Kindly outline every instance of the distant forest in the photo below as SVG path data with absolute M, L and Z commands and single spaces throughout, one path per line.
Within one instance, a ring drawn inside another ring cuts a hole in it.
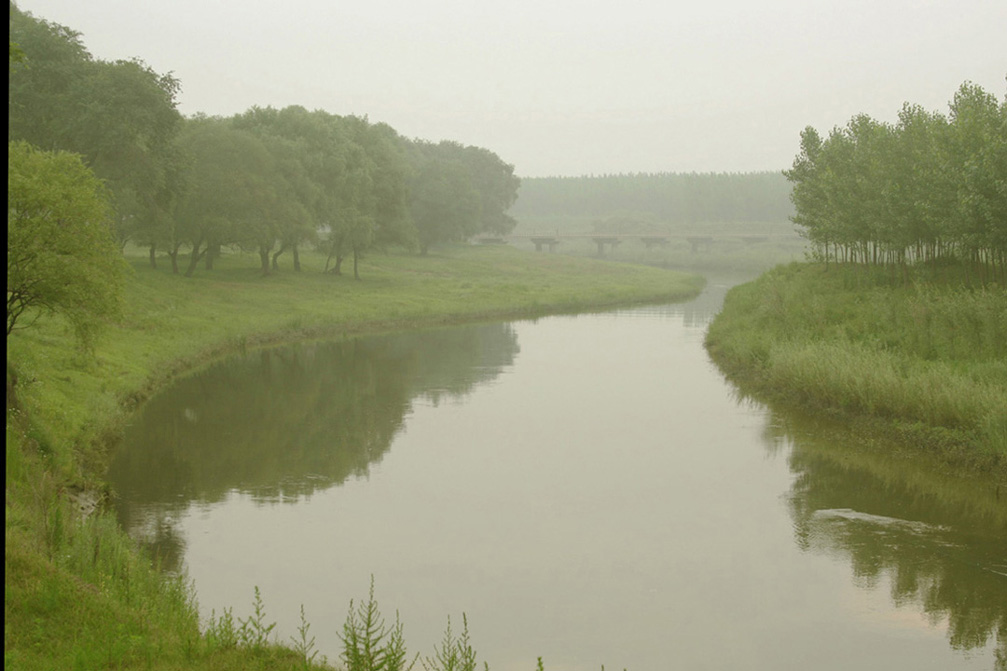
M 790 200 L 791 186 L 782 172 L 759 172 L 755 173 L 671 173 L 535 178 L 522 178 L 518 199 L 509 212 L 518 220 L 557 217 L 595 218 L 617 216 L 632 216 L 666 224 L 680 224 L 764 222 L 786 222 L 795 212 Z

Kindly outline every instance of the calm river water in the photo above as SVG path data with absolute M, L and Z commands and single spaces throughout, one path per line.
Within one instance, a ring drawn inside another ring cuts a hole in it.
M 707 358 L 702 336 L 729 283 L 712 280 L 704 294 L 690 303 L 302 345 L 232 358 L 178 383 L 145 405 L 128 431 L 110 472 L 121 524 L 172 568 L 188 571 L 204 615 L 233 605 L 236 618 L 249 615 L 256 585 L 282 641 L 296 633 L 302 603 L 320 652 L 336 662 L 349 600 L 366 598 L 372 575 L 381 610 L 391 621 L 398 610 L 410 651 L 432 656 L 450 615 L 456 633 L 466 613 L 473 646 L 494 671 L 531 671 L 541 655 L 547 669 L 879 669 L 994 669 L 1007 653 L 1007 492 L 947 479 L 918 459 L 897 460 L 882 447 L 861 447 L 836 427 L 746 400 Z

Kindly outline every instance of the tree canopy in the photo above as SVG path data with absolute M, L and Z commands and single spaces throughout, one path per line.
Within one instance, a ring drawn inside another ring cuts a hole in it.
M 39 150 L 24 142 L 13 142 L 8 146 L 7 333 L 30 324 L 42 313 L 58 313 L 67 319 L 82 343 L 89 344 L 101 323 L 118 312 L 125 264 L 118 253 L 110 225 L 110 207 L 106 189 L 78 156 L 67 152 Z
M 115 235 L 120 247 L 130 242 L 149 247 L 151 264 L 156 266 L 158 252 L 167 254 L 178 274 L 180 253 L 189 255 L 185 275 L 193 274 L 202 260 L 210 270 L 216 255 L 227 246 L 259 254 L 263 275 L 279 268 L 279 256 L 290 250 L 297 270 L 301 246 L 312 243 L 329 257 L 328 271 L 340 275 L 344 258 L 352 258 L 354 277 L 359 277 L 358 260 L 372 249 L 394 245 L 426 252 L 431 245 L 464 239 L 480 232 L 507 233 L 515 223 L 508 213 L 520 184 L 513 167 L 488 150 L 452 142 L 431 143 L 406 139 L 386 124 L 294 106 L 281 109 L 255 107 L 231 117 L 181 116 L 175 107 L 180 84 L 171 74 L 158 74 L 138 59 L 107 62 L 92 57 L 77 31 L 37 18 L 12 6 L 9 114 L 9 141 L 26 141 L 45 150 L 74 152 L 107 186 Z
M 108 185 L 114 208 L 116 233 L 121 244 L 129 240 L 148 242 L 159 235 L 171 201 L 178 161 L 172 143 L 182 120 L 175 103 L 180 84 L 171 74 L 158 74 L 140 60 L 103 61 L 94 59 L 85 47 L 78 32 L 34 17 L 10 6 L 10 35 L 24 53 L 22 61 L 11 65 L 9 73 L 9 140 L 24 140 L 43 149 L 70 151 L 81 155 L 88 166 Z
M 796 209 L 794 218 L 823 259 L 902 266 L 914 262 L 938 263 L 953 259 L 975 269 L 981 281 L 1007 281 L 1007 98 L 999 104 L 994 96 L 977 86 L 965 82 L 953 96 L 948 117 L 907 103 L 901 110 L 896 124 L 881 123 L 865 115 L 854 116 L 845 127 L 834 128 L 825 139 L 810 126 L 801 133 L 801 150 L 786 176 L 793 184 L 792 199 Z

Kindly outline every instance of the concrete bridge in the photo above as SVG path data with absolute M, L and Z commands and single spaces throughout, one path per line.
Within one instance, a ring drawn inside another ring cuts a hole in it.
M 769 241 L 770 235 L 724 235 L 714 236 L 657 234 L 653 233 L 611 234 L 606 233 L 564 234 L 526 234 L 499 236 L 483 235 L 475 237 L 473 241 L 479 244 L 506 244 L 519 241 L 530 241 L 539 253 L 547 248 L 552 253 L 563 240 L 592 240 L 597 246 L 599 256 L 604 256 L 606 247 L 611 251 L 625 240 L 639 240 L 649 249 L 656 246 L 667 246 L 672 239 L 686 240 L 690 245 L 693 253 L 703 250 L 708 251 L 713 243 L 718 240 L 741 240 L 747 244 L 753 244 Z

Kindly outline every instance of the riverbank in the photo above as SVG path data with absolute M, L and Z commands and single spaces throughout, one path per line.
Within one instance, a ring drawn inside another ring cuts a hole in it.
M 305 660 L 295 649 L 272 646 L 233 647 L 202 633 L 186 584 L 164 579 L 138 554 L 112 518 L 99 512 L 80 519 L 95 495 L 108 496 L 103 480 L 108 450 L 129 413 L 139 402 L 177 376 L 234 351 L 286 341 L 405 329 L 438 324 L 597 309 L 631 303 L 682 299 L 698 294 L 702 279 L 668 271 L 494 247 L 455 247 L 430 256 L 376 255 L 361 261 L 361 280 L 321 274 L 325 259 L 305 254 L 301 274 L 286 270 L 264 278 L 256 272 L 258 257 L 236 255 L 219 259 L 215 270 L 188 279 L 150 268 L 141 256 L 134 259 L 123 318 L 105 329 L 92 353 L 81 353 L 61 323 L 49 319 L 7 338 L 8 376 L 5 584 L 5 668 L 111 668 L 198 669 L 291 668 Z
M 952 268 L 936 280 L 926 271 L 907 283 L 885 271 L 860 267 L 813 264 L 793 264 L 773 269 L 751 283 L 734 288 L 726 297 L 724 308 L 709 328 L 705 343 L 713 359 L 745 393 L 834 415 L 851 424 L 862 437 L 883 434 L 897 439 L 910 450 L 922 450 L 937 455 L 951 467 L 1007 481 L 1007 293 L 1001 287 L 967 288 Z

